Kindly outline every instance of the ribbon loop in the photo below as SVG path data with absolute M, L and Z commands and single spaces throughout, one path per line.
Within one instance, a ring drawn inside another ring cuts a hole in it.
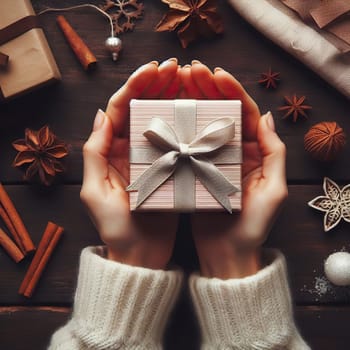
M 153 117 L 150 122 L 148 127 L 143 134 L 152 144 L 164 151 L 168 151 L 174 149 L 179 151 L 180 150 L 179 146 L 179 142 L 176 134 L 172 127 L 167 123 L 160 118 Z
M 137 207 L 173 174 L 176 170 L 179 158 L 189 158 L 192 169 L 201 182 L 213 196 L 228 212 L 232 212 L 230 201 L 227 195 L 239 191 L 219 170 L 216 166 L 203 156 L 222 147 L 235 136 L 235 126 L 233 118 L 225 117 L 216 119 L 205 126 L 194 138 L 190 143 L 180 142 L 176 132 L 167 122 L 155 116 L 151 120 L 147 129 L 143 134 L 152 144 L 166 153 L 154 161 L 151 166 L 138 177 L 132 184 L 127 187 L 127 191 L 138 191 L 137 203 Z
M 192 154 L 203 154 L 208 153 L 220 148 L 233 138 L 235 134 L 235 128 L 234 119 L 227 117 L 223 117 L 213 121 L 208 124 L 198 133 L 194 139 L 190 144 Z

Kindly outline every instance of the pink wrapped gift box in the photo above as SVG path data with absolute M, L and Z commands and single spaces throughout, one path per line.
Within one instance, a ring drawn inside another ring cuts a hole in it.
M 242 152 L 242 135 L 241 102 L 237 100 L 132 100 L 130 104 L 130 184 L 130 209 L 142 211 L 176 211 L 180 212 L 237 210 L 241 210 L 241 174 Z M 205 142 L 211 142 L 216 150 L 193 155 L 192 160 L 188 158 L 188 154 L 194 151 L 200 142 L 202 152 L 208 148 Z M 163 182 L 169 167 L 162 158 L 173 159 L 176 164 L 172 166 L 171 175 Z M 159 143 L 149 140 L 161 129 L 157 137 Z M 197 134 L 197 139 L 202 135 L 201 140 L 193 144 Z M 216 146 L 217 142 L 226 142 L 219 147 Z M 212 141 L 215 135 L 217 141 Z M 169 147 L 168 143 L 175 144 Z M 200 164 L 197 170 L 196 163 Z M 184 176 L 187 180 L 183 183 Z

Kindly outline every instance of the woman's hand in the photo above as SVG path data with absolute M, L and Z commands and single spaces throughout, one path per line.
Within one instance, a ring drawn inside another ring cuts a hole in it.
M 242 101 L 243 135 L 242 200 L 242 211 L 231 215 L 224 213 L 195 213 L 192 218 L 192 229 L 201 269 L 202 275 L 209 277 L 216 277 L 224 279 L 242 277 L 256 273 L 261 267 L 259 248 L 266 238 L 283 202 L 287 196 L 287 190 L 285 168 L 286 149 L 276 133 L 272 115 L 268 113 L 261 117 L 258 107 L 235 78 L 227 72 L 219 68 L 215 69 L 214 74 L 204 65 L 195 60 L 190 69 L 190 76 L 188 71 L 181 73 L 188 78 L 183 81 L 186 91 L 196 91 L 197 98 L 220 99 L 238 99 Z
M 159 66 L 157 62 L 152 62 L 141 67 L 133 73 L 125 84 L 110 99 L 105 113 L 101 110 L 97 113 L 92 132 L 83 149 L 84 165 L 84 173 L 81 197 L 89 212 L 91 218 L 102 239 L 108 248 L 108 258 L 127 264 L 156 269 L 165 269 L 172 253 L 178 218 L 176 214 L 171 213 L 167 214 L 129 212 L 129 195 L 125 190 L 129 180 L 129 161 L 128 157 L 129 147 L 129 101 L 134 98 L 175 98 L 180 90 L 177 59 L 169 59 Z

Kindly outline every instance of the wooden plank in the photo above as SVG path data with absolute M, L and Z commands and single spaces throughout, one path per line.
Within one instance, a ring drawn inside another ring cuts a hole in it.
M 24 275 L 30 259 L 26 259 L 23 263 L 15 264 L 1 248 L 0 253 L 0 303 L 8 305 L 49 304 L 68 304 L 72 301 L 76 280 L 76 275 L 80 252 L 83 247 L 100 243 L 98 235 L 90 221 L 79 199 L 80 186 L 76 185 L 56 187 L 47 192 L 28 186 L 6 186 L 8 191 L 19 211 L 35 243 L 38 243 L 48 219 L 64 226 L 66 230 L 63 237 L 50 261 L 33 297 L 29 300 L 17 295 L 17 291 Z M 267 246 L 281 249 L 287 258 L 294 299 L 298 304 L 339 303 L 349 303 L 350 289 L 346 287 L 340 287 L 336 288 L 324 283 L 323 263 L 330 253 L 344 249 L 350 250 L 348 235 L 348 223 L 342 223 L 330 233 L 324 233 L 322 227 L 323 214 L 307 207 L 307 202 L 314 197 L 322 193 L 322 186 L 289 186 L 290 196 L 266 244 Z M 194 245 L 191 238 L 190 221 L 188 216 L 184 216 L 181 221 L 173 258 L 174 262 L 189 272 L 197 269 L 198 264 Z
M 47 349 L 51 337 L 54 331 L 66 322 L 71 311 L 67 308 L 53 307 L 4 307 L 0 308 L 0 349 L 24 350 L 28 350 L 32 349 L 41 350 Z
M 70 309 L 58 307 L 13 307 L 0 307 L 0 345 L 2 349 L 25 350 L 31 349 L 42 350 L 46 349 L 50 339 L 55 330 L 67 322 L 70 315 Z M 349 349 L 350 336 L 348 330 L 348 325 L 350 321 L 350 311 L 348 307 L 301 306 L 296 308 L 295 313 L 297 325 L 303 337 L 312 349 L 323 350 L 335 349 L 340 350 L 345 350 Z M 200 337 L 197 323 L 191 305 L 188 301 L 180 303 L 171 317 L 164 339 L 164 350 L 175 350 L 179 349 L 190 350 L 199 349 Z M 21 336 L 17 336 L 20 328 Z
M 347 126 L 349 105 L 349 101 L 338 93 L 305 67 L 262 36 L 241 19 L 225 1 L 218 4 L 225 26 L 225 34 L 211 41 L 202 40 L 183 50 L 175 33 L 156 33 L 153 29 L 168 7 L 160 2 L 150 1 L 145 6 L 145 18 L 138 21 L 134 31 L 123 35 L 124 49 L 117 63 L 112 62 L 103 45 L 108 29 L 108 23 L 91 9 L 73 11 L 65 15 L 95 53 L 99 60 L 96 72 L 86 73 L 80 67 L 55 22 L 56 13 L 41 15 L 46 34 L 61 71 L 63 79 L 61 83 L 36 92 L 0 106 L 0 116 L 2 124 L 0 131 L 0 148 L 1 180 L 8 183 L 17 183 L 22 181 L 22 172 L 10 166 L 16 153 L 11 146 L 11 142 L 22 137 L 26 127 L 37 129 L 45 124 L 49 124 L 57 135 L 66 140 L 71 146 L 70 156 L 66 159 L 67 173 L 58 181 L 68 183 L 79 183 L 82 177 L 82 165 L 81 148 L 90 133 L 95 112 L 100 107 L 104 108 L 110 96 L 127 78 L 133 70 L 146 62 L 156 59 L 161 61 L 172 56 L 178 57 L 180 64 L 185 64 L 196 58 L 204 62 L 211 68 L 221 66 L 236 75 L 260 106 L 262 113 L 271 110 L 275 115 L 276 127 L 288 149 L 288 178 L 292 181 L 318 181 L 326 174 L 336 179 L 350 179 L 350 169 L 347 165 L 346 159 L 350 149 L 350 142 L 338 161 L 327 167 L 321 166 L 310 159 L 303 149 L 303 136 L 311 125 L 324 120 L 337 120 L 349 134 Z M 281 119 L 282 114 L 276 108 L 283 104 L 283 96 L 294 94 L 307 96 L 309 102 L 313 107 L 310 118 L 295 124 Z M 267 70 L 270 66 L 281 73 L 282 81 L 277 91 L 267 91 L 256 83 L 261 72 Z M 51 5 L 57 7 L 57 2 L 53 1 L 36 1 L 37 10 Z
M 304 339 L 305 339 L 312 349 L 323 350 L 335 349 L 340 350 L 345 350 L 349 349 L 350 337 L 349 332 L 350 312 L 349 307 L 333 307 L 311 306 L 306 306 L 296 308 L 296 318 L 297 324 Z
M 350 251 L 349 238 L 349 225 L 343 221 L 335 228 L 326 234 L 323 230 L 323 213 L 310 208 L 306 203 L 318 195 L 323 195 L 323 190 L 321 185 L 318 186 L 289 186 L 289 197 L 285 206 L 270 235 L 266 245 L 280 249 L 286 256 L 290 274 L 290 278 L 294 297 L 297 303 L 349 303 L 350 288 L 346 287 L 336 287 L 328 283 L 325 278 L 323 270 L 324 261 L 332 252 L 343 250 Z
M 101 243 L 98 236 L 87 214 L 80 201 L 79 194 L 80 186 L 59 186 L 47 191 L 43 191 L 38 188 L 27 186 L 7 186 L 6 188 L 30 233 L 35 244 L 39 242 L 48 221 L 50 220 L 64 227 L 65 231 L 42 277 L 32 298 L 28 300 L 16 294 L 32 258 L 28 258 L 16 265 L 1 248 L 0 253 L 0 265 L 2 266 L 0 274 L 0 304 L 34 304 L 69 303 L 72 299 L 76 278 L 76 274 L 81 248 Z

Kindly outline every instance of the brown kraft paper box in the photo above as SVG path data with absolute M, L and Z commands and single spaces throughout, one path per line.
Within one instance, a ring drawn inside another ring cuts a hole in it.
M 46 39 L 43 30 L 37 26 L 35 13 L 29 0 L 0 0 L 0 52 L 10 57 L 7 66 L 0 68 L 0 102 L 26 93 L 43 86 L 61 79 L 60 73 Z M 15 32 L 15 37 L 10 40 L 6 40 L 10 31 L 10 36 Z M 27 30 L 32 27 L 34 28 Z

